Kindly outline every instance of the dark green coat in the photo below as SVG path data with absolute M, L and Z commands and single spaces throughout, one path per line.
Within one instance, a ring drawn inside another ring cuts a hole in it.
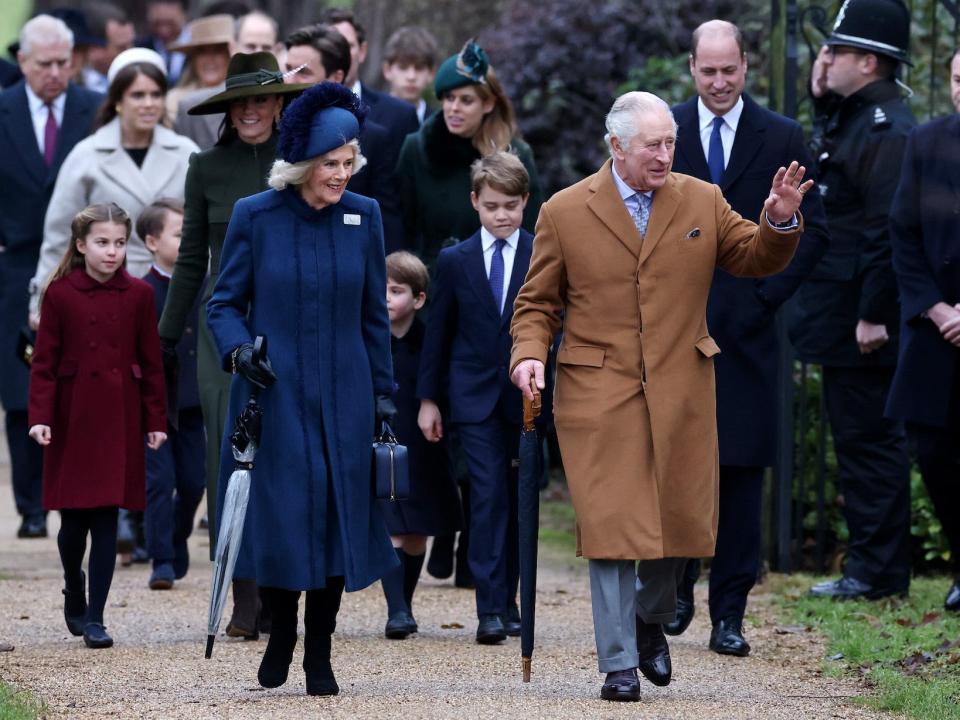
M 416 253 L 430 268 L 447 238 L 467 239 L 480 228 L 479 217 L 470 200 L 470 165 L 481 156 L 470 141 L 450 134 L 443 120 L 442 112 L 438 111 L 428 118 L 418 132 L 407 136 L 401 150 L 396 173 L 400 190 L 406 248 Z M 528 145 L 515 137 L 511 146 L 530 174 L 530 196 L 523 218 L 522 227 L 533 234 L 543 196 L 532 153 Z
M 209 270 L 210 279 L 203 302 L 208 300 L 217 279 L 225 234 L 236 200 L 267 190 L 266 181 L 275 158 L 277 136 L 275 132 L 268 141 L 254 146 L 237 139 L 223 146 L 216 146 L 191 156 L 185 183 L 185 206 L 181 245 L 159 327 L 160 337 L 177 343 L 183 334 L 187 318 Z M 207 503 L 212 555 L 216 536 L 215 505 L 221 441 L 227 419 L 231 376 L 222 370 L 220 357 L 206 323 L 206 313 L 201 311 L 198 344 L 198 376 L 200 397 L 207 437 Z

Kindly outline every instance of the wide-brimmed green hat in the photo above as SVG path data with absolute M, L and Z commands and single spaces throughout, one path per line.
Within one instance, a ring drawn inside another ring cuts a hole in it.
M 253 96 L 290 94 L 301 93 L 313 84 L 284 84 L 284 75 L 280 70 L 275 56 L 269 52 L 257 52 L 248 54 L 238 53 L 230 59 L 224 91 L 212 96 L 188 110 L 188 115 L 202 115 L 228 112 L 230 103 L 234 100 Z

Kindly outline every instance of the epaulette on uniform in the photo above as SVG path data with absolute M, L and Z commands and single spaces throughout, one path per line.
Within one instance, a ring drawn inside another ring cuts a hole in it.
M 873 116 L 872 129 L 876 130 L 877 129 L 889 127 L 892 123 L 884 109 L 879 105 L 874 107 Z

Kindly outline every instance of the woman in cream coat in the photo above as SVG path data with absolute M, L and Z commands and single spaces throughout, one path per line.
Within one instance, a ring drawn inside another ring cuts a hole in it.
M 95 132 L 75 146 L 65 160 L 59 173 L 45 219 L 43 244 L 31 288 L 31 320 L 35 323 L 39 307 L 39 297 L 50 275 L 63 256 L 69 243 L 71 221 L 76 213 L 93 203 L 115 202 L 125 210 L 135 222 L 141 211 L 155 200 L 166 197 L 182 200 L 189 157 L 199 149 L 193 141 L 161 126 L 167 87 L 163 61 L 155 52 L 140 47 L 122 52 L 113 62 L 108 73 L 110 84 L 107 96 L 97 116 Z M 135 277 L 142 277 L 150 269 L 151 257 L 141 239 L 134 232 L 127 248 L 127 271 Z

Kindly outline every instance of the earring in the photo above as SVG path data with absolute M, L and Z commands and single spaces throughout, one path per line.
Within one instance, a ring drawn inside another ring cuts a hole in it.
M 115 109 L 117 116 L 121 116 L 122 118 L 122 108 L 120 104 L 115 105 Z

